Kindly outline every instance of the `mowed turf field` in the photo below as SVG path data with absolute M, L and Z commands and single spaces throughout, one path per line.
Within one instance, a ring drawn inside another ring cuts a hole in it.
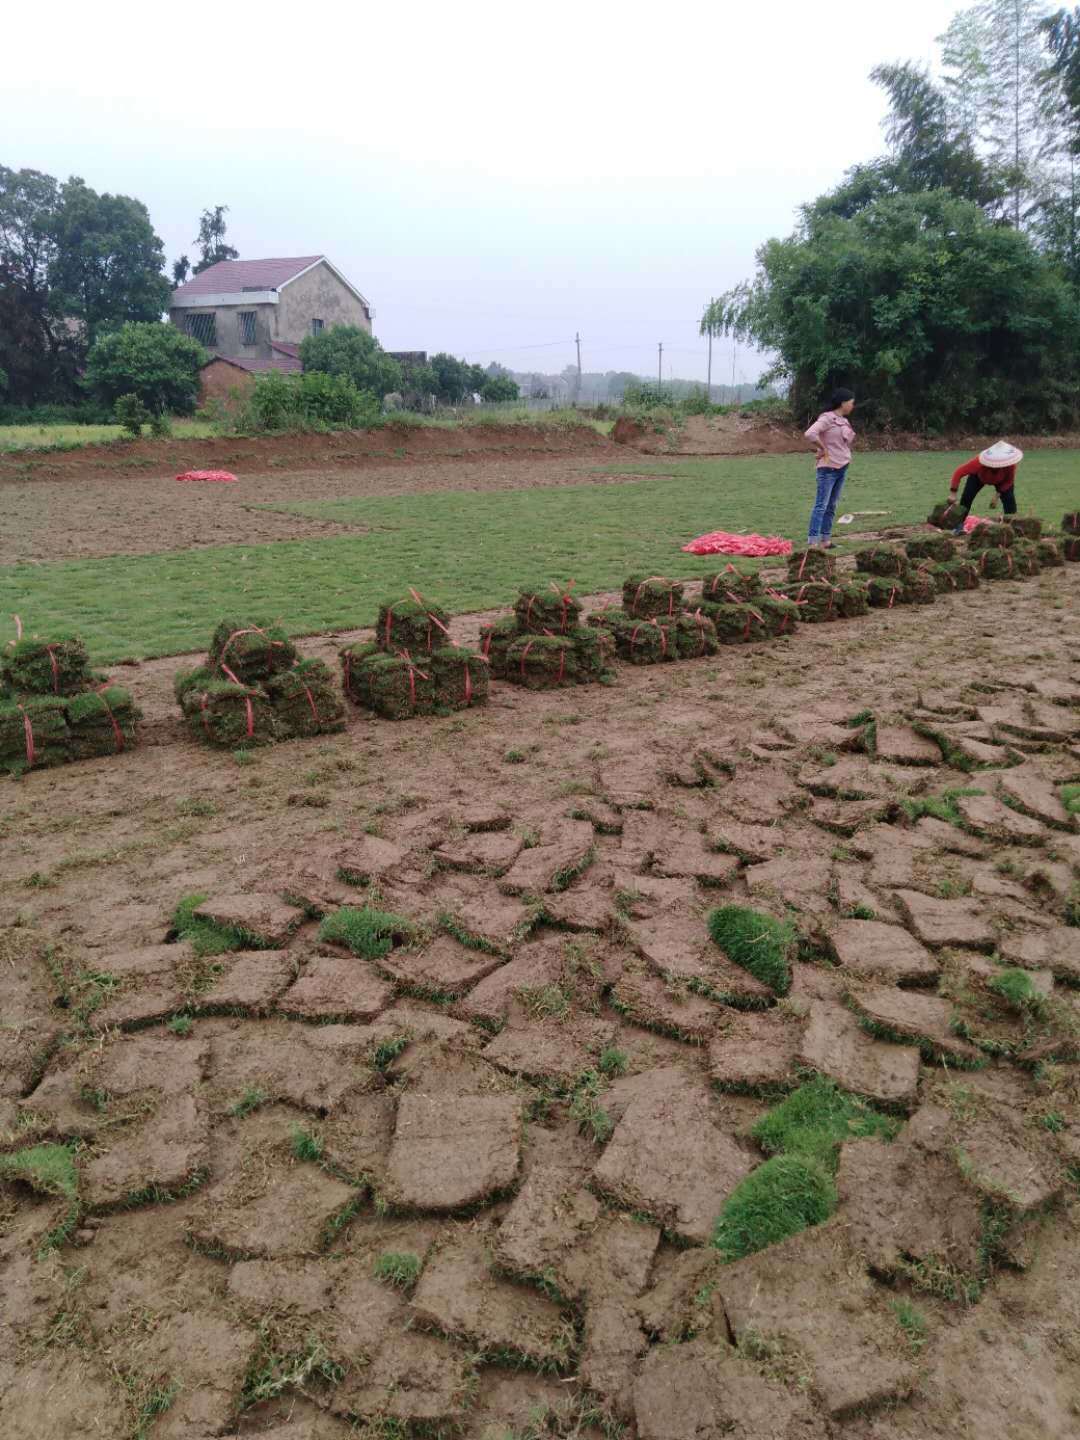
M 370 625 L 380 601 L 414 586 L 455 613 L 508 605 L 522 585 L 550 579 L 573 580 L 579 595 L 617 587 L 633 571 L 692 578 L 710 569 L 711 561 L 682 553 L 680 546 L 702 532 L 718 529 L 778 534 L 798 543 L 804 536 L 813 490 L 813 466 L 807 458 L 786 455 L 714 460 L 686 459 L 606 467 L 607 473 L 633 478 L 538 489 L 424 492 L 421 467 L 415 492 L 379 498 L 304 499 L 255 507 L 333 522 L 354 530 L 313 538 L 0 567 L 0 612 L 19 613 L 29 633 L 82 633 L 98 663 L 199 650 L 222 615 L 279 620 L 293 635 Z M 849 544 L 862 531 L 922 521 L 935 501 L 944 497 L 952 470 L 967 454 L 905 454 L 858 455 L 843 494 L 840 511 L 880 511 L 836 532 Z M 1080 508 L 1080 450 L 1031 452 L 1021 468 L 1017 490 L 1020 513 L 1035 513 L 1055 527 L 1066 510 Z M 975 512 L 986 512 L 991 492 L 983 491 Z M 129 524 L 140 524 L 136 501 Z

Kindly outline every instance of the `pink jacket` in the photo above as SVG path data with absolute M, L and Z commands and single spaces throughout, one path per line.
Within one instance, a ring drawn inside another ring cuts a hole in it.
M 828 455 L 828 465 L 833 468 L 842 468 L 851 462 L 851 447 L 855 437 L 855 431 L 847 419 L 831 409 L 822 413 L 804 434 L 807 439 L 818 443 Z

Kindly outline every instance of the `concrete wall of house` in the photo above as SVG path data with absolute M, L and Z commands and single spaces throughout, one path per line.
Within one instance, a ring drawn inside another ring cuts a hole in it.
M 218 354 L 250 359 L 271 357 L 270 342 L 274 335 L 274 312 L 277 307 L 269 304 L 239 304 L 234 306 L 202 307 L 180 307 L 170 310 L 170 321 L 185 333 L 189 333 L 189 317 L 198 314 L 214 314 L 216 323 L 216 342 L 211 348 Z M 256 341 L 253 345 L 243 345 L 239 317 L 241 313 L 255 313 Z
M 238 407 L 243 402 L 255 383 L 255 376 L 221 360 L 213 360 L 200 371 L 199 406 L 205 405 L 210 401 L 215 401 L 230 409 Z
M 284 286 L 279 293 L 279 302 L 276 307 L 274 339 L 297 344 L 312 332 L 311 323 L 313 319 L 321 319 L 326 329 L 336 325 L 352 325 L 371 332 L 371 319 L 364 306 L 325 263 L 320 263 L 299 278 Z

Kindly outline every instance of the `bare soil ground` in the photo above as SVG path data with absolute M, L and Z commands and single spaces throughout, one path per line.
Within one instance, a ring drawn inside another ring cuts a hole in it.
M 0 788 L 0 1157 L 58 1141 L 75 1145 L 78 1197 L 0 1179 L 0 1401 L 5 1437 L 211 1437 L 569 1436 L 1023 1440 L 1074 1434 L 1080 1424 L 1080 1051 L 1080 837 L 1057 788 L 1080 777 L 1080 565 L 918 606 L 825 625 L 697 662 L 620 670 L 616 685 L 539 694 L 497 684 L 488 709 L 396 725 L 353 713 L 345 734 L 259 750 L 248 764 L 198 747 L 179 729 L 169 687 L 175 659 L 118 670 L 146 710 L 145 744 L 128 755 L 32 774 Z M 808 1073 L 822 1073 L 902 1121 L 894 1141 L 850 1140 L 839 1153 L 837 1213 L 826 1224 L 726 1266 L 707 1242 L 728 1193 L 764 1159 L 749 1127 Z M 790 997 L 778 998 L 710 944 L 706 911 L 736 901 L 794 920 L 802 940 Z M 413 939 L 370 961 L 317 939 L 318 915 L 369 901 L 412 921 Z M 169 932 L 176 902 L 198 892 L 268 947 L 202 958 Z M 1018 1011 L 995 994 L 996 954 L 1027 970 L 1043 1001 Z M 910 813 L 925 798 L 967 789 L 959 823 Z M 305 653 L 333 655 L 330 638 L 304 643 Z M 457 636 L 474 637 L 479 617 L 459 618 Z

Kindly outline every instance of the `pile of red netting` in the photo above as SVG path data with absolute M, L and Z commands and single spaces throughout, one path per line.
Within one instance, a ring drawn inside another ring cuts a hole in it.
M 981 525 L 990 522 L 984 517 L 978 517 L 970 515 L 964 520 L 963 527 L 965 533 L 970 533 Z
M 759 557 L 791 554 L 793 546 L 791 542 L 775 536 L 763 536 L 756 534 L 742 535 L 721 531 L 715 531 L 698 537 L 682 547 L 683 552 L 699 555 L 722 554 L 750 557 Z
M 175 476 L 177 481 L 190 482 L 232 483 L 237 481 L 237 475 L 224 470 L 191 470 Z

